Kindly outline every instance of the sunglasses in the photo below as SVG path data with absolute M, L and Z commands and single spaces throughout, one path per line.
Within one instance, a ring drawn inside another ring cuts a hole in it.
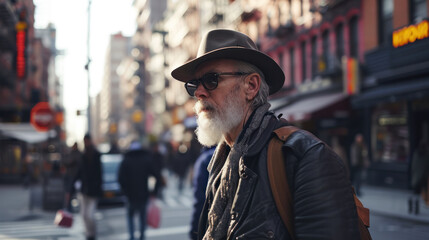
M 185 87 L 187 91 L 190 96 L 195 96 L 195 92 L 200 84 L 201 83 L 206 90 L 213 90 L 217 88 L 220 76 L 242 76 L 250 74 L 251 73 L 239 72 L 224 72 L 220 73 L 210 72 L 205 74 L 200 78 L 194 79 L 189 81 L 185 83 Z

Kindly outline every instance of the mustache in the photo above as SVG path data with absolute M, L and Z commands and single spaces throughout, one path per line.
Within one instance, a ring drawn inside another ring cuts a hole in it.
M 216 110 L 214 106 L 208 102 L 203 100 L 199 100 L 194 106 L 194 112 L 197 114 L 201 113 L 203 111 L 214 111 Z

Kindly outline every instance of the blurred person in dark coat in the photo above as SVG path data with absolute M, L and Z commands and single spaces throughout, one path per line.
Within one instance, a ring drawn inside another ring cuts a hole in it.
M 89 134 L 84 135 L 84 142 L 85 148 L 76 178 L 80 183 L 80 190 L 78 196 L 80 203 L 80 210 L 85 226 L 87 240 L 96 240 L 96 221 L 95 216 L 98 200 L 102 195 L 102 177 L 101 154 L 95 147 Z
M 162 170 L 164 169 L 165 165 L 165 156 L 162 154 L 160 150 L 160 146 L 158 142 L 155 142 L 151 144 L 151 149 L 153 157 L 153 161 L 154 171 L 159 172 L 161 176 L 161 183 L 160 185 L 162 188 L 166 187 L 167 183 L 167 182 L 166 178 L 162 175 Z M 157 198 L 162 199 L 163 197 L 162 193 L 162 189 L 158 189 L 160 190 L 157 193 Z
M 364 172 L 369 165 L 368 152 L 367 147 L 362 134 L 359 133 L 355 135 L 355 140 L 351 146 L 351 150 L 350 155 L 351 160 L 353 184 L 357 195 L 361 195 L 361 191 L 360 190 L 363 179 L 363 176 Z
M 428 197 L 429 165 L 429 154 L 428 145 L 425 141 L 421 140 L 413 155 L 411 169 L 411 186 L 415 195 L 414 202 L 412 198 L 409 199 L 409 213 L 412 213 L 414 211 L 415 214 L 419 214 L 419 205 L 420 195 L 422 195 L 424 200 L 426 203 L 429 201 Z
M 176 175 L 178 178 L 178 189 L 179 193 L 182 193 L 182 191 L 185 185 L 186 179 L 190 165 L 192 162 L 192 157 L 193 157 L 191 149 L 186 143 L 182 142 L 181 143 L 177 142 L 173 142 L 172 147 L 172 151 L 171 160 L 172 170 Z
M 190 237 L 192 240 L 196 240 L 198 237 L 198 225 L 199 219 L 205 200 L 205 196 L 206 188 L 208 181 L 209 172 L 208 172 L 207 168 L 214 152 L 217 146 L 213 146 L 209 148 L 204 146 L 200 155 L 195 162 L 193 170 L 193 178 L 192 182 L 193 190 L 193 206 L 191 220 L 191 224 Z
M 75 193 L 75 189 L 73 179 L 75 179 L 77 175 L 79 168 L 80 163 L 81 165 L 82 159 L 82 153 L 79 151 L 77 142 L 75 142 L 72 147 L 70 152 L 68 155 L 65 159 L 64 164 L 66 171 L 64 178 L 65 192 L 65 208 L 70 212 L 72 211 L 71 200 L 72 197 Z
M 125 154 L 119 169 L 118 176 L 119 183 L 127 199 L 127 220 L 130 240 L 134 240 L 134 217 L 137 212 L 139 214 L 140 230 L 140 238 L 141 240 L 145 238 L 146 221 L 146 209 L 149 196 L 155 197 L 162 183 L 160 170 L 154 162 L 153 154 L 148 149 L 143 149 L 141 145 L 137 140 L 131 143 L 129 150 Z M 154 189 L 151 192 L 148 187 L 148 180 L 149 176 L 155 177 L 156 181 Z

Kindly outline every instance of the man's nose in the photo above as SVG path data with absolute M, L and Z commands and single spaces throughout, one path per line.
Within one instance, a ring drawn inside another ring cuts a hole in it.
M 205 89 L 202 83 L 200 83 L 195 91 L 194 95 L 195 95 L 196 98 L 203 98 L 208 96 L 208 90 Z

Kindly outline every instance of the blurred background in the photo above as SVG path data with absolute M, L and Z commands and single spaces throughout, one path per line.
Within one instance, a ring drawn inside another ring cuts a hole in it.
M 182 176 L 175 174 L 174 151 L 187 153 L 188 180 L 200 147 L 193 134 L 196 125 L 192 107 L 195 100 L 189 97 L 182 84 L 170 76 L 172 69 L 195 57 L 201 36 L 213 28 L 230 28 L 246 33 L 256 42 L 261 50 L 275 59 L 285 72 L 286 80 L 282 90 L 270 97 L 271 109 L 292 123 L 313 133 L 335 149 L 351 167 L 350 150 L 356 134 L 362 134 L 367 147 L 369 162 L 364 174 L 362 201 L 383 213 L 373 217 L 380 227 L 371 228 L 382 239 L 403 239 L 398 233 L 405 229 L 414 234 L 428 233 L 429 208 L 422 206 L 418 215 L 408 213 L 412 159 L 419 143 L 429 141 L 429 0 L 121 0 L 0 0 L 0 189 L 2 197 L 8 195 L 10 202 L 1 221 L 13 221 L 35 215 L 39 216 L 61 207 L 61 196 L 50 192 L 62 192 L 60 183 L 56 188 L 52 177 L 55 172 L 60 177 L 65 172 L 63 161 L 76 141 L 82 150 L 84 133 L 90 133 L 99 150 L 104 153 L 125 151 L 133 140 L 137 139 L 145 146 L 157 144 L 166 161 L 164 174 L 170 183 L 166 189 L 175 201 L 185 196 L 188 200 L 180 200 L 172 215 L 189 218 L 191 205 L 191 185 L 188 181 L 184 192 L 172 189 Z M 168 226 L 168 230 L 148 232 L 155 239 L 170 238 L 187 239 L 186 227 L 183 220 Z M 30 239 L 58 239 L 75 233 L 70 239 L 78 239 L 80 228 L 42 235 L 29 234 Z M 4 234 L 0 230 L 0 239 L 12 239 L 14 233 Z M 103 214 L 119 214 L 121 209 L 110 209 Z M 101 213 L 100 221 L 111 221 Z M 401 218 L 391 221 L 391 215 Z

